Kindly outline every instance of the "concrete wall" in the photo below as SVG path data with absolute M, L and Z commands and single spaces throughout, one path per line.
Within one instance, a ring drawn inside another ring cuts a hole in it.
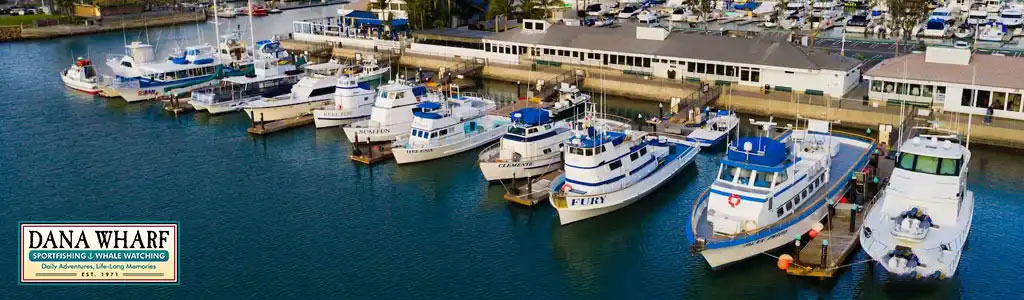
M 0 41 L 6 41 L 17 40 L 21 38 L 22 31 L 21 26 L 2 26 L 0 29 Z

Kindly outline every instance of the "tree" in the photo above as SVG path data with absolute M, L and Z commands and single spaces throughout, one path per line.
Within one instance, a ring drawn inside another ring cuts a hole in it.
M 543 0 L 523 0 L 517 5 L 518 11 L 519 9 L 520 18 L 525 19 L 539 19 L 544 18 L 546 14 L 541 2 Z
M 712 11 L 712 4 L 713 4 L 712 0 L 695 0 L 695 6 L 692 10 L 696 11 L 701 20 L 702 25 L 707 33 L 708 30 L 707 19 L 708 14 Z
M 927 0 L 886 0 L 891 18 L 890 23 L 890 28 L 898 29 L 903 40 L 909 40 L 912 34 L 913 28 L 924 20 L 928 11 L 928 4 Z
M 509 0 L 490 0 L 487 13 L 487 19 L 489 20 L 493 19 L 497 16 L 503 15 L 508 16 L 512 13 L 512 5 Z

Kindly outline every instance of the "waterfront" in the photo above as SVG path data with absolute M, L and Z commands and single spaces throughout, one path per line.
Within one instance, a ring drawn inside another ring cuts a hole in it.
M 326 295 L 350 298 L 642 298 L 759 299 L 856 298 L 999 299 L 1016 297 L 1014 274 L 1024 266 L 1016 245 L 1023 242 L 1024 163 L 1012 149 L 975 146 L 969 183 L 978 201 L 971 238 L 956 278 L 931 292 L 875 282 L 865 264 L 844 271 L 837 280 L 824 281 L 789 278 L 775 268 L 774 260 L 765 256 L 716 272 L 710 271 L 700 257 L 690 256 L 683 230 L 694 199 L 709 184 L 720 153 L 699 155 L 696 164 L 646 199 L 616 213 L 570 226 L 559 227 L 554 210 L 545 204 L 531 210 L 505 203 L 501 186 L 486 184 L 475 164 L 475 151 L 432 162 L 399 167 L 390 162 L 368 167 L 348 161 L 349 146 L 339 130 L 315 130 L 310 126 L 261 138 L 247 135 L 248 119 L 241 114 L 212 117 L 204 113 L 170 116 L 156 103 L 131 104 L 84 95 L 64 88 L 55 73 L 72 62 L 68 47 L 78 53 L 89 52 L 97 60 L 121 49 L 122 33 L 0 44 L 3 57 L 19 57 L 1 62 L 0 82 L 12 92 L 0 105 L 0 191 L 7 208 L 0 212 L 0 223 L 8 228 L 0 246 L 14 256 L 14 226 L 22 220 L 176 220 L 181 222 L 181 285 L 152 287 L 96 286 L 16 286 L 13 258 L 1 261 L 0 293 L 14 299 L 76 296 L 83 298 L 321 298 Z M 291 27 L 268 18 L 256 25 L 263 37 L 288 31 Z M 614 101 L 623 110 L 652 113 L 657 109 L 652 103 Z M 512 84 L 484 81 L 485 89 L 512 94 Z M 195 25 L 168 27 L 186 37 L 195 35 Z M 857 253 L 850 262 L 863 261 L 867 256 Z

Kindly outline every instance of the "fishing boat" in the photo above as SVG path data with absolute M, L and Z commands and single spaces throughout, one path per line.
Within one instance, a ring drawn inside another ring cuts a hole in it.
M 973 25 L 980 25 L 984 24 L 988 22 L 988 12 L 987 12 L 984 4 L 979 2 L 971 3 L 971 6 L 967 14 L 967 18 L 965 21 L 966 24 Z
M 589 102 L 592 97 L 588 94 L 581 92 L 577 86 L 567 83 L 561 83 L 558 88 L 559 96 L 557 100 L 546 110 L 550 112 L 552 120 L 560 120 L 582 116 L 584 112 L 585 104 Z
M 715 111 L 707 107 L 701 114 L 700 121 L 694 124 L 697 127 L 687 135 L 686 140 L 692 142 L 700 147 L 711 147 L 725 140 L 730 133 L 735 131 L 740 121 L 734 111 L 720 110 Z
M 415 85 L 400 79 L 378 87 L 377 96 L 372 107 L 370 119 L 354 122 L 343 127 L 345 134 L 351 143 L 393 142 L 410 134 L 413 117 L 413 110 L 418 103 L 439 101 L 434 94 L 429 93 L 425 86 Z
M 252 101 L 262 98 L 274 98 L 290 93 L 291 89 L 299 80 L 303 73 L 287 60 L 267 59 L 260 59 L 253 63 L 255 69 L 253 75 L 228 77 L 221 80 L 216 86 L 193 91 L 191 100 L 188 102 L 198 111 L 205 110 L 214 115 L 241 110 L 243 106 Z
M 60 76 L 65 85 L 69 88 L 91 94 L 98 94 L 101 90 L 101 82 L 100 78 L 97 74 L 95 68 L 92 64 L 91 60 L 79 57 L 74 64 L 60 72 Z
M 995 22 L 990 22 L 982 27 L 978 27 L 978 35 L 977 39 L 981 41 L 994 42 L 1000 42 L 1004 41 L 1007 37 L 1007 29 L 1005 25 L 1001 23 Z
M 297 117 L 308 114 L 315 110 L 331 104 L 335 92 L 338 75 L 341 65 L 331 62 L 321 64 L 304 66 L 305 76 L 292 86 L 290 93 L 271 97 L 261 97 L 260 99 L 251 101 L 241 106 L 244 111 L 253 121 L 267 122 Z
M 229 68 L 225 68 L 222 64 L 215 62 L 213 47 L 207 44 L 187 47 L 183 50 L 176 50 L 165 60 L 159 60 L 155 59 L 153 46 L 139 42 L 133 42 L 126 46 L 127 54 L 110 58 L 106 63 L 116 74 L 110 85 L 123 98 L 128 102 L 135 102 L 153 99 L 171 89 L 177 92 L 186 92 L 215 84 L 215 79 L 219 78 L 222 74 L 231 72 Z
M 1017 7 L 1003 9 L 1000 13 L 999 22 L 1003 23 L 1007 28 L 1011 29 L 1021 28 L 1024 21 L 1024 9 Z
M 960 136 L 952 131 L 935 128 L 914 128 L 918 133 L 900 146 L 895 167 L 888 183 L 877 197 L 877 201 L 866 215 L 860 233 L 861 243 L 865 252 L 888 272 L 898 279 L 943 279 L 953 277 L 957 270 L 972 224 L 975 201 L 973 192 L 967 188 L 968 165 L 971 157 L 971 151 L 962 144 Z
M 794 236 L 807 232 L 826 216 L 828 206 L 836 202 L 849 183 L 849 178 L 867 164 L 874 142 L 855 137 L 832 133 L 829 121 L 807 120 L 807 129 L 793 129 L 773 137 L 776 123 L 751 120 L 751 124 L 759 126 L 764 133 L 760 136 L 740 138 L 729 144 L 727 156 L 723 158 L 715 179 L 710 188 L 695 201 L 686 233 L 692 252 L 701 254 L 708 264 L 714 269 L 775 249 L 792 241 Z
M 498 140 L 508 129 L 511 120 L 506 116 L 489 115 L 488 112 L 494 110 L 496 106 L 494 102 L 480 97 L 453 92 L 451 97 L 440 102 L 429 102 L 419 103 L 413 111 L 413 119 L 409 136 L 393 143 L 392 152 L 397 163 L 403 164 L 426 161 L 445 157 L 473 149 Z
M 372 59 L 364 62 L 347 67 L 342 70 L 342 74 L 357 76 L 359 82 L 367 82 L 380 79 L 390 73 L 390 66 L 386 65 L 382 66 L 378 64 L 376 60 Z
M 338 78 L 336 90 L 334 96 L 334 103 L 332 106 L 319 109 L 313 111 L 315 127 L 317 128 L 335 127 L 366 119 L 370 117 L 375 100 L 375 91 L 367 82 L 359 82 L 355 76 L 343 75 Z
M 683 137 L 672 137 L 628 129 L 628 123 L 614 121 L 607 118 L 598 118 L 591 104 L 587 116 L 582 120 L 573 124 L 573 135 L 565 146 L 564 161 L 565 172 L 554 180 L 549 191 L 550 203 L 558 213 L 560 224 L 564 225 L 595 217 L 621 209 L 643 198 L 679 174 L 686 165 L 690 164 L 699 152 L 699 148 L 683 140 Z
M 486 148 L 480 153 L 478 161 L 482 172 L 486 180 L 491 181 L 539 176 L 561 168 L 563 144 L 572 134 L 566 121 L 554 121 L 547 110 L 529 107 L 516 110 L 510 114 L 511 123 L 499 142 Z

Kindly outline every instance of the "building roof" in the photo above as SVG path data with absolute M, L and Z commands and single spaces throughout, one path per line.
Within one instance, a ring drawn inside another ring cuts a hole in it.
M 452 28 L 434 28 L 436 29 L 419 30 L 412 33 L 414 37 L 439 40 L 447 40 L 478 43 L 482 43 L 482 39 L 487 38 L 495 34 L 495 32 L 489 31 L 481 31 Z
M 903 78 L 914 80 L 964 84 L 982 86 L 1020 89 L 1024 88 L 1024 81 L 1020 77 L 1024 72 L 1024 59 L 1006 56 L 972 54 L 969 65 L 950 64 L 927 62 L 925 53 L 914 53 L 884 60 L 866 72 L 865 76 L 893 78 Z
M 525 32 L 520 28 L 513 29 L 485 38 L 489 40 L 567 47 L 605 51 L 663 56 L 780 67 L 816 70 L 820 69 L 846 71 L 856 68 L 862 63 L 855 59 L 821 53 L 809 54 L 803 49 L 793 44 L 771 37 L 757 38 L 753 39 L 674 32 L 664 40 L 636 39 L 636 25 L 626 25 L 608 28 L 600 28 L 554 24 L 544 32 Z

